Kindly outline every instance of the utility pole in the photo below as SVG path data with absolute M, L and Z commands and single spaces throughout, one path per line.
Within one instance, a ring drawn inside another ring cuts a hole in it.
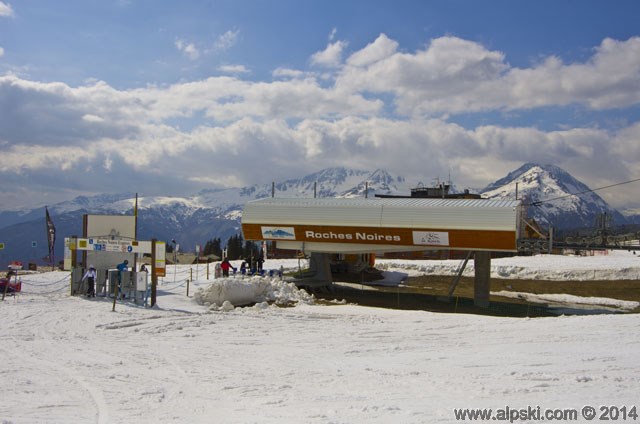
M 157 240 L 152 238 L 151 261 L 151 267 L 152 271 L 151 278 L 151 292 L 150 294 L 151 298 L 150 307 L 154 307 L 156 303 L 156 290 L 158 278 L 156 267 L 156 246 Z

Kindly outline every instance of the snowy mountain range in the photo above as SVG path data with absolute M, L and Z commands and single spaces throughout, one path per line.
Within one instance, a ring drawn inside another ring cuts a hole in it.
M 182 246 L 181 250 L 194 251 L 196 244 L 203 244 L 210 239 L 220 238 L 224 244 L 228 238 L 240 232 L 240 219 L 244 202 L 265 197 L 366 197 L 373 197 L 377 194 L 409 195 L 411 189 L 423 183 L 408 183 L 404 178 L 379 169 L 374 172 L 341 168 L 328 168 L 301 178 L 240 188 L 205 190 L 187 197 L 139 197 L 138 239 L 145 240 L 153 238 L 168 241 L 174 239 Z M 611 213 L 616 224 L 628 223 L 627 219 L 584 185 L 558 167 L 528 163 L 478 192 L 487 198 L 516 198 L 516 186 L 519 198 L 528 206 L 529 215 L 545 226 L 551 223 L 557 228 L 592 227 L 596 216 L 603 212 Z M 0 242 L 5 243 L 5 249 L 0 251 L 0 267 L 14 259 L 26 262 L 43 263 L 48 250 L 47 246 L 43 207 L 26 211 L 0 211 Z M 135 193 L 83 196 L 47 207 L 57 228 L 56 260 L 62 258 L 64 237 L 82 234 L 82 214 L 133 214 Z

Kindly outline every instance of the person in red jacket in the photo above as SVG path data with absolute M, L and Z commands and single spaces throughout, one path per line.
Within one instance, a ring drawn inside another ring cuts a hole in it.
M 221 265 L 222 272 L 224 277 L 229 277 L 229 271 L 230 269 L 234 269 L 235 270 L 230 263 L 226 257 L 222 262 Z

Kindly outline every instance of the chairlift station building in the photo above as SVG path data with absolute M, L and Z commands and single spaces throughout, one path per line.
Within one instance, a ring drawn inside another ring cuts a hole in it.
M 482 199 L 389 198 L 359 199 L 316 198 L 308 199 L 283 198 L 267 198 L 246 203 L 242 217 L 242 227 L 245 238 L 251 240 L 275 240 L 279 248 L 301 250 L 307 252 L 360 253 L 374 252 L 378 253 L 413 250 L 442 249 L 515 252 L 517 248 L 519 209 L 517 201 Z
M 490 252 L 516 252 L 521 211 L 520 201 L 487 199 L 391 198 L 313 198 L 309 199 L 287 198 L 265 198 L 246 203 L 242 217 L 242 230 L 246 240 L 274 240 L 278 248 L 300 250 L 306 253 L 378 253 L 404 251 L 439 250 L 463 250 L 475 252 L 476 283 L 475 290 L 476 303 L 488 306 L 489 288 Z

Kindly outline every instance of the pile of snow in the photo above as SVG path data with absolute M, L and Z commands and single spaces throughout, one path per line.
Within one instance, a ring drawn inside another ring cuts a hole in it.
M 505 279 L 565 280 L 583 281 L 598 280 L 640 280 L 640 255 L 627 251 L 609 251 L 602 255 L 590 256 L 569 256 L 544 254 L 524 257 L 520 256 L 491 259 L 491 277 Z M 409 261 L 405 260 L 381 259 L 376 262 L 376 267 L 382 270 L 407 272 L 409 276 L 430 275 L 455 275 L 462 264 L 463 260 L 417 260 Z M 472 257 L 464 268 L 463 277 L 474 277 L 474 262 Z
M 215 309 L 229 310 L 236 306 L 240 306 L 263 302 L 274 303 L 278 305 L 286 305 L 302 303 L 313 304 L 314 298 L 305 291 L 297 288 L 295 284 L 286 282 L 276 279 L 253 277 L 248 279 L 232 278 L 219 278 L 207 287 L 200 287 L 193 296 L 197 303 Z
M 539 303 L 548 303 L 578 305 L 587 305 L 592 306 L 594 305 L 607 307 L 613 310 L 619 310 L 630 311 L 634 310 L 640 306 L 640 302 L 598 297 L 584 297 L 566 294 L 535 294 L 523 292 L 498 291 L 496 292 L 491 292 L 492 295 L 505 297 L 522 299 L 528 302 Z

